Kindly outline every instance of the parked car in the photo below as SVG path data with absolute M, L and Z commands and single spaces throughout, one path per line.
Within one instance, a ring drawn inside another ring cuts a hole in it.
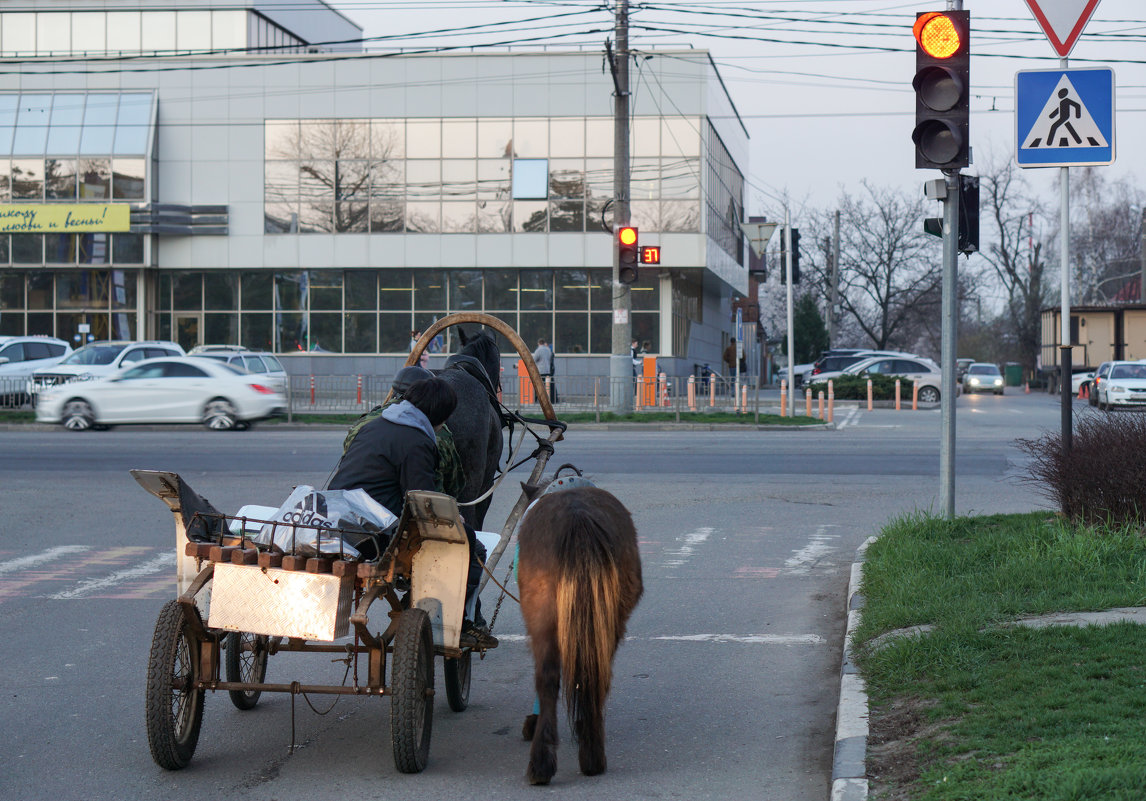
M 875 350 L 862 351 L 859 357 L 833 370 L 825 370 L 809 378 L 809 382 L 824 382 L 835 379 L 848 372 L 851 367 L 860 362 L 879 357 L 891 357 L 920 358 L 913 354 L 897 351 Z
M 200 351 L 196 347 L 189 355 L 212 359 L 244 370 L 259 377 L 269 386 L 281 393 L 285 393 L 289 376 L 280 361 L 270 353 L 252 351 L 244 348 L 228 349 L 211 349 Z
M 1108 368 L 1098 385 L 1096 392 L 1096 405 L 1100 410 L 1109 411 L 1118 408 L 1146 406 L 1146 363 L 1134 361 L 1114 361 L 1106 364 Z
M 77 349 L 56 365 L 34 371 L 28 388 L 29 394 L 38 395 L 44 388 L 71 381 L 91 379 L 110 375 L 125 367 L 145 359 L 169 356 L 184 356 L 184 349 L 173 341 L 137 341 L 108 340 L 92 342 Z
M 814 363 L 793 364 L 793 372 L 795 376 L 795 383 L 789 382 L 793 387 L 799 387 L 814 366 Z M 786 361 L 784 361 L 785 366 L 779 369 L 776 374 L 778 381 L 788 381 Z
M 1085 384 L 1087 387 L 1089 396 L 1089 386 L 1093 379 L 1094 375 L 1094 371 L 1080 371 L 1072 373 L 1072 387 L 1071 389 L 1072 395 L 1077 396 Z
M 958 383 L 962 383 L 965 374 L 969 366 L 975 362 L 975 360 L 970 358 L 956 358 L 956 380 Z
M 963 377 L 962 384 L 963 393 L 968 393 L 990 391 L 997 395 L 1004 395 L 1004 378 L 997 365 L 990 363 L 975 362 L 969 365 Z
M 285 398 L 254 375 L 211 359 L 187 356 L 143 360 L 113 375 L 89 381 L 59 384 L 42 390 L 37 406 L 37 421 L 60 424 L 72 430 L 136 423 L 201 423 L 212 430 L 244 429 L 257 421 L 285 412 Z
M 1088 401 L 1090 406 L 1096 407 L 1098 400 L 1098 390 L 1103 380 L 1107 378 L 1114 362 L 1108 361 L 1100 364 L 1095 371 L 1090 385 Z
M 0 336 L 0 402 L 17 403 L 23 402 L 27 395 L 27 384 L 35 370 L 55 365 L 72 352 L 72 348 L 66 341 L 48 336 L 28 335 L 26 336 Z
M 893 357 L 885 356 L 869 357 L 846 368 L 840 375 L 854 375 L 863 376 L 877 374 L 902 378 L 906 383 L 905 392 L 910 393 L 914 383 L 918 385 L 918 401 L 925 403 L 935 403 L 941 399 L 942 375 L 941 368 L 929 359 L 912 355 L 898 355 Z M 817 383 L 821 380 L 828 380 L 817 377 Z

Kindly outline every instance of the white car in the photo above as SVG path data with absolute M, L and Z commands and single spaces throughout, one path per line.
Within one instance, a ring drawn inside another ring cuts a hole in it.
M 212 430 L 245 429 L 256 421 L 281 414 L 285 409 L 285 396 L 260 382 L 258 377 L 211 359 L 179 356 L 144 360 L 112 376 L 83 382 L 66 383 L 43 390 L 37 405 L 38 422 L 59 423 L 72 430 L 136 423 L 201 423 Z
M 814 363 L 806 363 L 804 364 L 797 364 L 793 365 L 793 372 L 796 378 L 794 386 L 799 387 L 805 378 L 811 371 L 815 367 Z M 788 381 L 786 361 L 783 361 L 785 366 L 776 371 L 776 381 Z
M 72 352 L 72 348 L 66 341 L 48 336 L 29 335 L 25 336 L 0 336 L 0 400 L 23 401 L 27 390 L 27 384 L 35 370 L 55 365 Z
M 996 364 L 975 362 L 969 365 L 963 377 L 962 388 L 965 394 L 977 392 L 992 392 L 997 395 L 1004 395 L 1004 378 Z
M 918 400 L 923 403 L 938 403 L 941 397 L 942 377 L 941 368 L 930 360 L 923 357 L 922 356 L 879 356 L 867 358 L 846 368 L 839 376 L 863 376 L 875 374 L 887 375 L 903 379 L 902 390 L 909 399 L 913 384 L 918 384 Z M 826 380 L 816 375 L 815 384 Z
M 282 364 L 275 356 L 269 353 L 236 348 L 226 349 L 209 346 L 204 350 L 193 349 L 189 355 L 212 359 L 244 370 L 259 377 L 264 383 L 279 392 L 285 394 L 289 377 Z
M 1101 410 L 1110 411 L 1116 408 L 1142 407 L 1146 405 L 1146 364 L 1139 362 L 1115 361 L 1109 363 L 1108 369 L 1103 373 L 1102 380 L 1098 382 L 1096 406 Z
M 56 365 L 34 371 L 28 387 L 29 394 L 38 395 L 47 387 L 71 381 L 88 380 L 113 374 L 123 368 L 145 359 L 169 356 L 184 356 L 184 349 L 173 341 L 119 341 L 109 340 L 91 342 L 74 351 Z

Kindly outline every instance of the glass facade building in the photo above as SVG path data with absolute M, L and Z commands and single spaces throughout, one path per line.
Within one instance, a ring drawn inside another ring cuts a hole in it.
M 310 51 L 284 60 L 281 53 L 318 50 L 309 42 L 348 41 L 347 20 L 315 0 L 317 33 L 251 3 L 173 3 L 131 11 L 56 0 L 40 11 L 0 12 L 0 58 L 21 57 L 21 73 L 0 75 L 0 205 L 126 204 L 132 208 L 130 231 L 76 233 L 0 233 L 0 334 L 40 333 L 75 339 L 83 323 L 93 338 L 171 338 L 185 345 L 229 343 L 344 364 L 405 356 L 411 335 L 451 311 L 482 311 L 501 318 L 531 343 L 544 336 L 561 356 L 583 356 L 585 373 L 607 371 L 613 317 L 611 207 L 614 192 L 611 82 L 600 71 L 599 54 L 576 52 L 334 58 Z M 718 361 L 731 296 L 748 288 L 741 232 L 747 136 L 707 54 L 689 50 L 660 59 L 647 76 L 670 115 L 637 115 L 631 122 L 631 218 L 644 243 L 661 245 L 662 265 L 643 269 L 631 292 L 633 336 L 668 362 Z M 61 53 L 135 53 L 129 73 L 54 75 Z

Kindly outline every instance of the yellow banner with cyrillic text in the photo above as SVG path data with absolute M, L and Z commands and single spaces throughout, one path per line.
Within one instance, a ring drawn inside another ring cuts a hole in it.
M 0 233 L 46 233 L 125 232 L 130 230 L 130 204 L 93 204 L 0 204 Z

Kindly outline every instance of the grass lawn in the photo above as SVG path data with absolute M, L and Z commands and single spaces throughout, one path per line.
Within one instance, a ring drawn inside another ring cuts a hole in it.
M 862 589 L 866 604 L 856 636 L 856 653 L 871 701 L 868 769 L 873 799 L 985 800 L 992 799 L 1143 799 L 1146 790 L 1146 627 L 1125 623 L 1105 627 L 1032 629 L 1002 625 L 1018 617 L 1058 611 L 1090 611 L 1146 604 L 1146 540 L 1138 529 L 1076 528 L 1045 512 L 943 521 L 919 515 L 893 522 L 867 551 Z M 916 625 L 933 626 L 927 633 L 872 641 L 885 632 Z

